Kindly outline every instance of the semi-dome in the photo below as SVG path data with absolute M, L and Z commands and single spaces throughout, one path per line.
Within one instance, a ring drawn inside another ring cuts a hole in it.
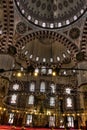
M 73 67 L 75 64 L 73 58 L 71 63 L 71 59 L 72 55 L 75 56 L 78 51 L 78 49 L 74 43 L 69 40 L 69 39 L 58 33 L 53 31 L 46 31 L 42 30 L 40 31 L 32 32 L 32 34 L 28 34 L 18 40 L 15 46 L 17 46 L 19 43 L 19 48 L 17 48 L 18 55 L 20 55 L 20 50 L 21 52 L 21 57 L 22 61 L 25 56 L 28 64 L 29 62 L 30 64 L 30 60 L 35 65 L 49 65 L 47 66 L 54 65 L 58 65 L 60 66 L 62 64 L 66 65 L 66 64 L 70 65 L 69 64 Z M 71 48 L 72 46 L 72 50 Z

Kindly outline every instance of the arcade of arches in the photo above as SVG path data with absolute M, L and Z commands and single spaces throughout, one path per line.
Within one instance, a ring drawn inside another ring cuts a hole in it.
M 31 0 L 0 0 L 0 125 L 6 125 L 30 127 L 46 127 L 63 128 L 70 127 L 74 128 L 87 127 L 87 0 Z

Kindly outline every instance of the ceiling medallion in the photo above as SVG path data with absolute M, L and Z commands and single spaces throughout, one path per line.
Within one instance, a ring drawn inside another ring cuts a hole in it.
M 68 25 L 74 22 L 85 13 L 86 9 L 86 0 L 82 1 L 84 0 L 56 0 L 57 1 L 53 0 L 49 0 L 51 1 L 46 0 L 42 1 L 43 0 L 15 0 L 15 2 L 19 11 L 20 11 L 23 17 L 26 17 L 24 18 L 28 20 L 27 21 L 37 26 L 44 28 L 50 28 L 48 29 L 56 28 L 60 28 Z
M 75 27 L 76 28 L 72 28 L 69 33 L 70 38 L 75 39 L 77 39 L 80 35 L 80 30 L 79 29 Z
M 19 34 L 23 34 L 26 33 L 27 29 L 27 27 L 25 23 L 24 22 L 20 22 L 16 25 L 16 29 Z

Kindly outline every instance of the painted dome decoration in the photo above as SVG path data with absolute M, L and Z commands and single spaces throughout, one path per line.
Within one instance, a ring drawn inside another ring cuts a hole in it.
M 68 25 L 74 22 L 80 17 L 83 15 L 86 10 L 86 0 L 42 0 L 44 1 L 40 0 L 15 0 L 15 2 L 17 6 L 18 9 L 21 13 L 25 19 L 31 23 L 40 27 L 47 28 L 60 28 Z

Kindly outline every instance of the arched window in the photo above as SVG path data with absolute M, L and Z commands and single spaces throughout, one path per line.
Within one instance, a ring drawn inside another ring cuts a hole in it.
M 68 97 L 66 100 L 66 103 L 67 107 L 72 107 L 72 98 Z
M 29 127 L 32 123 L 32 115 L 27 115 L 27 118 L 26 125 L 29 125 Z
M 41 74 L 46 74 L 46 67 L 44 66 L 42 66 L 41 70 Z
M 11 94 L 11 99 L 10 103 L 12 104 L 16 104 L 17 100 L 17 94 L 13 94 L 12 96 Z
M 50 116 L 49 119 L 49 127 L 55 127 L 55 116 Z
M 51 88 L 51 93 L 55 93 L 56 86 L 54 86 L 56 85 L 52 83 L 50 86 Z
M 67 123 L 68 127 L 74 127 L 74 118 L 71 116 L 67 116 L 68 125 Z
M 48 69 L 48 75 L 52 74 L 52 69 Z
M 9 124 L 13 124 L 14 118 L 14 113 L 9 113 L 9 117 L 8 122 Z
M 35 82 L 31 82 L 30 85 L 30 92 L 34 92 L 35 90 Z
M 40 92 L 45 92 L 45 82 L 43 80 L 40 85 Z
M 50 106 L 55 106 L 55 98 L 54 97 L 50 97 Z
M 34 103 L 34 96 L 32 95 L 29 96 L 28 104 L 29 104 L 33 105 Z

